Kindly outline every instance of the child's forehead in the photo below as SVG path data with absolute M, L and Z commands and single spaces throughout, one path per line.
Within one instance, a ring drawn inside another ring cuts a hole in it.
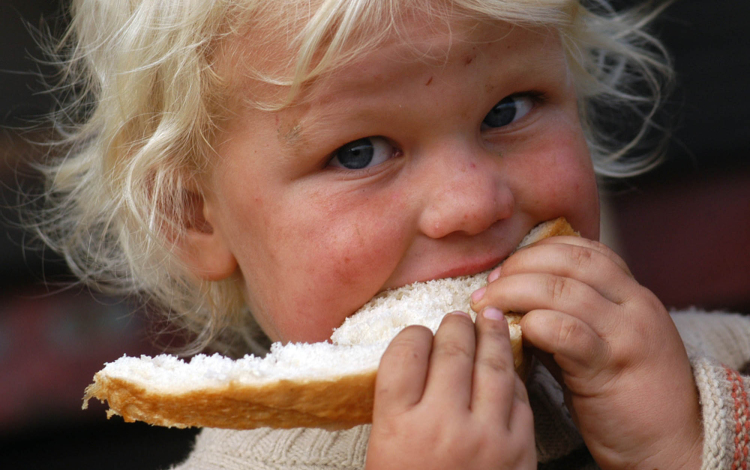
M 484 23 L 452 28 L 442 32 L 432 29 L 417 29 L 407 39 L 384 41 L 381 47 L 365 52 L 345 67 L 338 68 L 309 83 L 298 102 L 275 113 L 277 137 L 288 149 L 305 148 L 310 135 L 327 135 L 340 127 L 343 114 L 352 126 L 359 122 L 372 122 L 389 113 L 420 113 L 428 111 L 438 117 L 444 102 L 417 103 L 415 98 L 424 86 L 444 88 L 446 98 L 457 91 L 442 83 L 445 76 L 452 77 L 462 73 L 461 86 L 481 89 L 490 94 L 496 85 L 509 92 L 525 90 L 530 84 L 523 77 L 540 76 L 564 78 L 567 68 L 559 36 L 549 29 L 522 28 L 505 23 L 488 24 Z M 249 81 L 243 93 L 258 95 L 275 87 Z M 249 115 L 260 119 L 263 113 L 257 114 L 250 107 L 235 123 L 247 123 Z
M 414 35 L 407 40 L 392 40 L 374 50 L 365 52 L 346 66 L 332 71 L 310 84 L 309 91 L 313 92 L 339 95 L 345 93 L 356 94 L 363 88 L 389 88 L 393 85 L 412 80 L 418 82 L 431 78 L 438 81 L 442 73 L 447 73 L 453 68 L 466 69 L 469 81 L 480 76 L 487 77 L 483 70 L 492 69 L 490 82 L 503 82 L 503 76 L 515 75 L 521 68 L 528 73 L 540 73 L 552 67 L 565 67 L 565 59 L 558 36 L 545 32 L 518 28 L 508 24 L 497 24 L 462 30 L 455 28 L 448 32 L 438 33 L 433 31 L 426 34 Z
M 550 42 L 559 44 L 559 36 L 554 29 L 521 27 L 501 20 L 494 21 L 466 19 L 440 23 L 431 23 L 421 18 L 413 18 L 381 39 L 375 47 L 358 47 L 356 41 L 340 51 L 341 62 L 337 64 L 334 57 L 331 68 L 305 84 L 307 91 L 333 86 L 338 87 L 355 88 L 387 80 L 389 74 L 403 72 L 406 68 L 438 70 L 459 54 L 469 65 L 477 56 L 486 54 L 490 49 L 495 55 L 502 54 L 506 59 L 515 57 L 518 64 L 531 56 L 546 56 L 550 50 L 560 50 L 556 47 L 549 48 Z M 261 30 L 251 30 L 236 38 L 233 50 L 231 66 L 232 80 L 237 84 L 243 95 L 273 95 L 282 96 L 286 88 L 283 84 L 289 83 L 293 78 L 300 51 L 282 37 L 269 38 L 267 31 Z M 502 42 L 502 48 L 492 47 Z M 350 54 L 351 49 L 357 52 Z

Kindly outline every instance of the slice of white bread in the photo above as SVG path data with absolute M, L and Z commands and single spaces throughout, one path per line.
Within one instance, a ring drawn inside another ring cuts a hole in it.
M 263 358 L 247 356 L 236 361 L 219 355 L 197 355 L 189 363 L 170 355 L 134 358 L 126 356 L 106 365 L 94 378 L 94 383 L 86 389 L 83 409 L 92 397 L 109 403 L 108 417 L 120 414 L 128 423 L 137 420 L 156 425 L 174 427 L 214 427 L 234 429 L 312 427 L 339 429 L 371 422 L 375 379 L 380 359 L 390 341 L 406 326 L 419 323 L 436 331 L 445 313 L 460 310 L 476 315 L 468 306 L 471 293 L 486 284 L 487 272 L 474 275 L 416 283 L 381 293 L 372 299 L 334 331 L 330 342 L 307 344 L 273 344 L 269 353 Z M 564 218 L 539 224 L 523 239 L 518 248 L 551 236 L 576 234 Z M 508 317 L 516 370 L 523 375 L 528 360 L 524 360 L 518 314 Z

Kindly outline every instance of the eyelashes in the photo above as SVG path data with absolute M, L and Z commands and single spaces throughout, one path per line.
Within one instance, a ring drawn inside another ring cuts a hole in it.
M 368 168 L 379 165 L 401 153 L 384 137 L 376 136 L 359 139 L 351 142 L 341 147 L 334 152 L 328 164 L 329 166 L 351 170 L 359 170 Z
M 504 127 L 513 123 L 525 117 L 538 104 L 543 100 L 543 94 L 536 92 L 525 92 L 511 95 L 498 102 L 486 116 L 482 122 L 482 129 L 494 129 Z
M 352 171 L 365 170 L 373 168 L 399 156 L 403 153 L 391 140 L 383 136 L 368 136 L 350 142 L 336 149 L 328 158 L 327 167 L 337 168 Z M 544 93 L 531 91 L 508 95 L 497 103 L 487 114 L 481 123 L 481 131 L 503 128 L 519 121 L 525 117 L 537 106 L 545 100 Z

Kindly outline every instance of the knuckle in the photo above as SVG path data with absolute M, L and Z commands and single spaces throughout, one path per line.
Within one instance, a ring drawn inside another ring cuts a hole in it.
M 574 265 L 576 269 L 583 269 L 587 268 L 592 264 L 594 252 L 590 248 L 581 246 L 571 246 L 568 252 L 568 257 Z
M 557 334 L 557 344 L 562 345 L 573 344 L 579 341 L 582 332 L 579 323 L 569 318 L 566 318 L 561 321 Z
M 468 345 L 456 340 L 451 339 L 440 342 L 436 348 L 436 353 L 449 358 L 473 358 L 474 354 L 473 348 Z
M 502 355 L 494 355 L 490 356 L 486 356 L 478 358 L 475 365 L 479 368 L 485 369 L 493 373 L 502 373 L 513 369 L 512 365 L 507 358 Z
M 569 280 L 563 277 L 557 276 L 549 276 L 547 279 L 547 289 L 549 297 L 554 301 L 559 301 L 564 299 L 569 296 L 571 287 Z

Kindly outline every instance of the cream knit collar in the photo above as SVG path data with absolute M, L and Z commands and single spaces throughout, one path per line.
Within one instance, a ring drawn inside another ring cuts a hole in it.
M 206 429 L 198 436 L 193 453 L 186 462 L 175 470 L 212 469 L 241 470 L 290 469 L 359 469 L 364 467 L 370 426 L 361 426 L 348 430 L 331 432 L 318 429 L 308 429 L 276 430 L 267 428 L 249 431 Z M 543 367 L 535 365 L 528 380 L 527 387 L 534 412 L 537 453 L 540 462 L 550 462 L 569 455 L 583 447 L 583 443 L 563 402 L 563 394 L 559 385 Z

